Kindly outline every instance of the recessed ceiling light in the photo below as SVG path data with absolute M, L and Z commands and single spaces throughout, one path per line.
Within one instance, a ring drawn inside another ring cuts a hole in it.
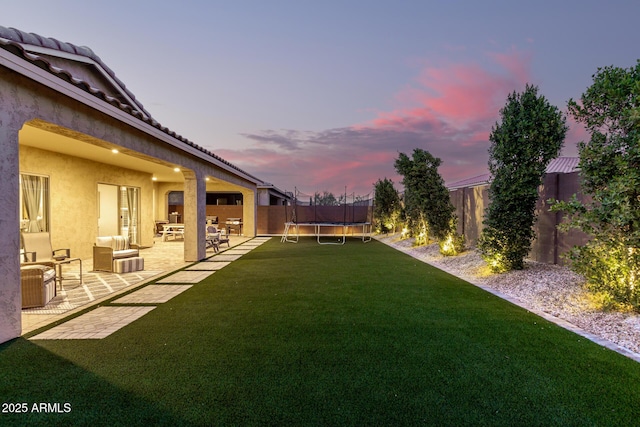
M 153 176 L 152 179 L 152 181 L 157 181 L 157 177 Z
M 180 172 L 180 168 L 176 167 L 175 169 L 174 167 L 174 172 Z
M 110 150 L 113 151 L 111 152 L 115 154 L 119 153 L 119 150 L 115 149 Z

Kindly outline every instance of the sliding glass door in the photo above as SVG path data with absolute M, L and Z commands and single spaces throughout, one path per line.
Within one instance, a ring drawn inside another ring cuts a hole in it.
M 140 209 L 140 189 L 136 187 L 122 186 L 103 184 L 98 184 L 98 236 L 120 235 L 129 237 L 130 243 L 139 243 L 140 237 L 139 233 Z

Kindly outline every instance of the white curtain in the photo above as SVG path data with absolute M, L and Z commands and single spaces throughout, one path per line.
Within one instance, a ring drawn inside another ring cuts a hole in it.
M 131 187 L 127 187 L 126 193 L 127 191 L 128 223 L 128 232 L 130 243 L 138 243 L 137 239 L 138 237 L 137 216 L 138 218 L 138 189 Z
M 22 183 L 22 194 L 24 210 L 28 220 L 27 232 L 33 232 L 48 231 L 48 210 L 47 201 L 48 177 L 29 175 L 21 175 Z

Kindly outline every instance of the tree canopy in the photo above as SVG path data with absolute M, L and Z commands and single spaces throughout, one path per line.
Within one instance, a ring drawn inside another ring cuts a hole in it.
M 535 208 L 538 197 L 538 188 L 549 162 L 559 155 L 567 131 L 566 120 L 558 108 L 550 104 L 544 96 L 538 95 L 538 87 L 528 84 L 523 93 L 509 93 L 506 104 L 500 111 L 500 123 L 496 123 L 492 129 L 490 136 L 491 141 L 489 167 L 492 178 L 489 190 L 490 204 L 485 213 L 484 228 L 479 241 L 480 252 L 494 271 L 504 271 L 524 268 L 524 259 L 530 251 L 531 243 L 534 236 L 532 227 L 535 220 Z
M 579 143 L 579 148 L 582 192 L 592 197 L 590 202 L 582 203 L 574 198 L 571 202 L 556 203 L 553 209 L 567 213 L 567 221 L 561 229 L 578 228 L 594 237 L 586 245 L 574 248 L 569 254 L 573 268 L 587 278 L 589 287 L 593 290 L 604 293 L 617 302 L 640 307 L 640 289 L 637 282 L 640 274 L 640 60 L 636 66 L 628 69 L 610 66 L 598 69 L 593 76 L 593 83 L 582 95 L 579 102 L 572 99 L 568 102 L 569 112 L 578 123 L 582 123 L 590 134 L 590 140 Z

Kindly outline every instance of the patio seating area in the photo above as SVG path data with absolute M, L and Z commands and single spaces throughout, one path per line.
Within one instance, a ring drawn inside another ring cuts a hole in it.
M 81 282 L 79 265 L 66 267 L 63 273 L 62 285 L 58 285 L 57 295 L 53 298 L 43 307 L 35 307 L 22 310 L 22 333 L 24 334 L 52 323 L 74 312 L 84 309 L 89 304 L 93 304 L 123 292 L 137 285 L 185 267 L 192 263 L 183 261 L 184 241 L 164 241 L 161 236 L 154 238 L 154 244 L 150 247 L 140 250 L 140 256 L 144 258 L 144 270 L 118 274 L 113 272 L 93 271 L 93 259 L 82 260 L 83 269 Z M 249 239 L 241 236 L 233 236 L 230 240 L 229 248 L 220 248 L 223 252 L 244 242 Z M 208 256 L 214 255 L 215 251 L 211 248 L 206 251 Z

